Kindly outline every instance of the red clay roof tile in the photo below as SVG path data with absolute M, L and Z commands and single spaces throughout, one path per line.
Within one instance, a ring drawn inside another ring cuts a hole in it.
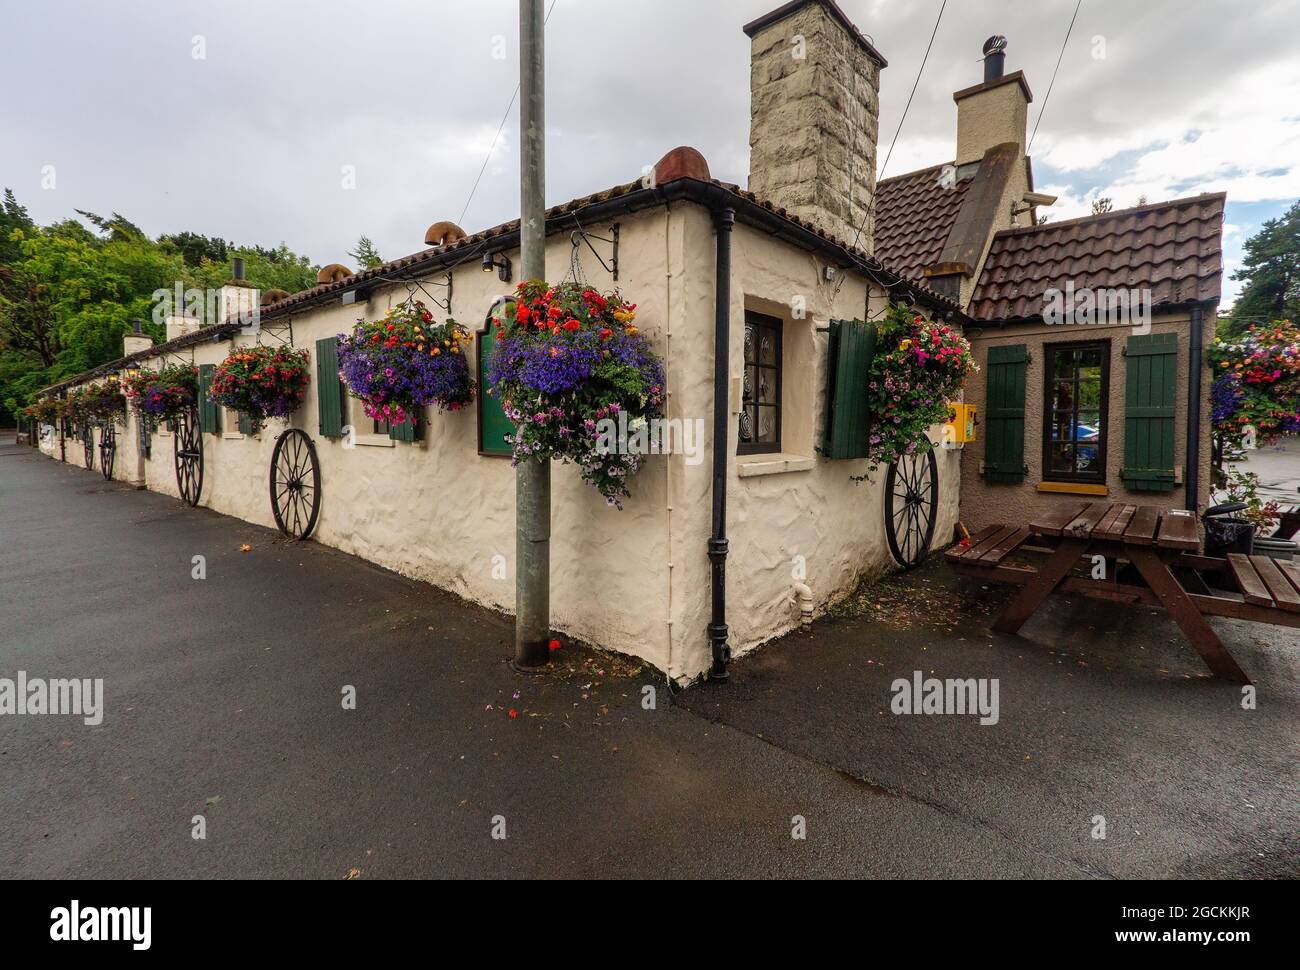
M 1220 299 L 1222 267 L 1222 229 L 1226 194 L 1214 193 L 1033 227 L 996 233 L 967 313 L 973 318 L 983 320 L 1029 320 L 1041 318 L 1045 291 L 1073 281 L 1074 287 L 1150 289 L 1153 309 Z

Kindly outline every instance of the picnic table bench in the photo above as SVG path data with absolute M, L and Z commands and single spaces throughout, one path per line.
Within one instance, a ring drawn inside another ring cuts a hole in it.
M 1250 682 L 1204 617 L 1219 616 L 1300 628 L 1300 565 L 1263 556 L 1228 555 L 1226 559 L 1202 556 L 1197 517 L 1189 511 L 1110 503 L 1064 505 L 1023 525 L 991 525 L 945 552 L 946 560 L 955 571 L 985 580 L 1021 586 L 992 626 L 998 632 L 1015 634 L 1052 592 L 1074 593 L 1121 603 L 1139 603 L 1165 609 L 1215 675 L 1242 684 Z M 1215 595 L 1201 577 L 1201 573 L 1220 573 L 1234 581 L 1241 596 Z M 1073 575 L 1083 558 L 1105 557 L 1104 578 L 1094 579 L 1090 561 L 1083 575 Z M 1032 550 L 1048 553 L 1040 565 L 1023 565 L 1016 554 Z M 1121 560 L 1132 565 L 1138 576 L 1122 577 Z

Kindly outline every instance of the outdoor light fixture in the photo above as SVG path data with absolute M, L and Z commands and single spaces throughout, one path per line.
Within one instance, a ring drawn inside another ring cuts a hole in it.
M 496 269 L 500 280 L 508 283 L 512 281 L 512 262 L 503 254 L 484 253 L 482 267 L 484 273 L 489 273 Z

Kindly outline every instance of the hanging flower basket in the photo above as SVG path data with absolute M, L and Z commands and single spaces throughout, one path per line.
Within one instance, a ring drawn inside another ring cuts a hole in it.
M 519 284 L 517 301 L 505 304 L 496 315 L 497 338 L 488 371 L 492 394 L 500 399 L 507 417 L 517 426 L 511 443 L 514 461 L 558 459 L 580 465 L 582 477 L 602 494 L 610 505 L 621 508 L 621 498 L 628 496 L 627 481 L 639 468 L 644 455 L 606 446 L 608 422 L 618 423 L 621 433 L 664 415 L 664 367 L 635 325 L 636 305 L 626 303 L 618 293 L 603 294 L 578 284 L 551 285 L 537 280 Z
M 116 377 L 110 377 L 102 382 L 89 386 L 77 395 L 69 398 L 73 403 L 74 413 L 83 421 L 95 423 L 105 423 L 110 421 L 120 423 L 124 422 L 126 406 L 121 386 Z
M 189 365 L 178 365 L 158 371 L 141 371 L 123 381 L 127 399 L 137 412 L 153 423 L 178 419 L 196 403 L 198 382 L 197 369 Z
M 338 350 L 339 374 L 353 396 L 361 400 L 366 416 L 395 425 L 415 423 L 420 409 L 433 404 L 441 410 L 458 411 L 473 401 L 476 388 L 463 349 L 473 337 L 451 318 L 438 325 L 425 305 L 417 301 L 392 308 L 379 320 L 371 322 L 358 321 L 351 334 L 339 334 Z
M 55 398 L 42 398 L 23 410 L 24 415 L 30 418 L 39 424 L 46 425 L 55 424 L 61 415 L 61 402 Z
M 891 464 L 906 455 L 928 451 L 934 447 L 927 434 L 931 426 L 947 421 L 950 401 L 958 394 L 967 376 L 978 371 L 968 341 L 956 330 L 944 324 L 929 321 L 902 306 L 891 306 L 877 330 L 876 351 L 868 371 L 868 403 L 874 422 L 869 433 L 869 468 L 874 471 L 878 466 Z
M 257 346 L 233 351 L 213 372 L 210 395 L 211 401 L 247 416 L 256 431 L 268 417 L 286 417 L 300 406 L 310 383 L 309 356 L 306 351 L 295 350 L 286 346 L 275 347 Z

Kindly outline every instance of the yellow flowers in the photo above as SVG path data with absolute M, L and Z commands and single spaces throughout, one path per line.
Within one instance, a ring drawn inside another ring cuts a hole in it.
M 617 322 L 627 324 L 636 318 L 636 311 L 624 308 L 620 308 L 613 311 L 613 316 Z M 628 332 L 635 332 L 633 330 Z
M 911 339 L 905 339 L 900 342 L 899 349 L 905 351 L 911 347 L 912 343 Z
M 625 333 L 629 336 L 635 336 L 638 332 L 638 328 L 630 325 L 625 327 Z
M 430 356 L 438 356 L 441 352 L 440 348 L 434 347 L 430 352 Z

